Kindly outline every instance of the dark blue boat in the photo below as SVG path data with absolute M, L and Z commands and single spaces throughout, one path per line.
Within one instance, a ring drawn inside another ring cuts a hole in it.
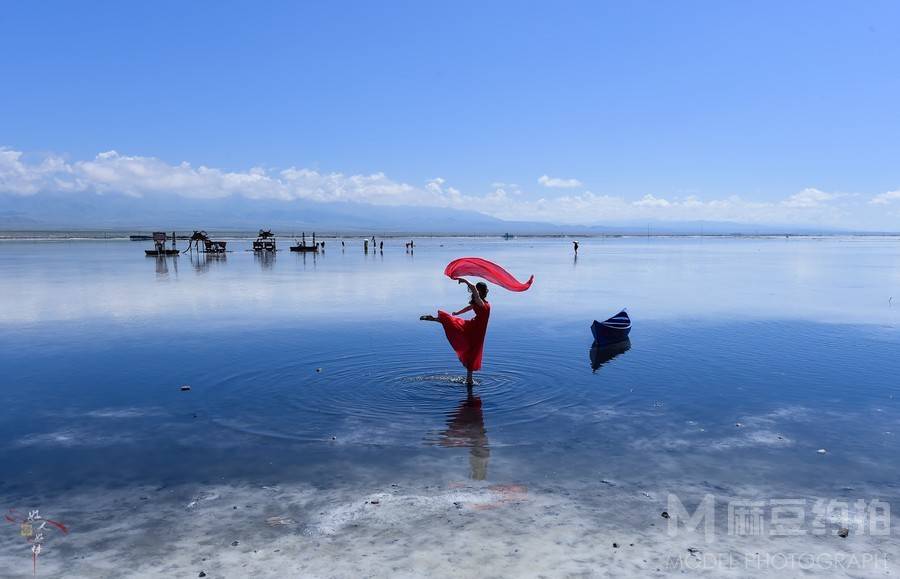
M 631 321 L 625 309 L 605 321 L 601 322 L 595 320 L 591 326 L 591 330 L 596 344 L 602 346 L 614 344 L 627 340 L 631 329 Z

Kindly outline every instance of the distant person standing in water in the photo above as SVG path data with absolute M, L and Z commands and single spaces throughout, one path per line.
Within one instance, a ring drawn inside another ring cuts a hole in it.
M 383 247 L 384 245 L 382 240 L 380 243 L 379 241 L 379 251 L 382 252 L 383 252 Z
M 485 300 L 488 293 L 487 283 L 481 282 L 474 284 L 463 278 L 459 278 L 458 282 L 466 285 L 471 295 L 468 306 L 452 314 L 439 310 L 437 317 L 430 315 L 421 315 L 420 320 L 438 322 L 442 324 L 447 338 L 462 364 L 467 370 L 466 384 L 470 388 L 474 385 L 473 372 L 481 369 L 483 348 L 490 312 L 490 304 Z M 475 318 L 465 319 L 456 316 L 474 310 Z
M 575 240 L 574 242 L 573 240 L 574 252 L 577 257 L 579 246 L 579 244 L 577 240 Z
M 368 253 L 368 239 L 364 240 L 364 252 L 367 253 Z

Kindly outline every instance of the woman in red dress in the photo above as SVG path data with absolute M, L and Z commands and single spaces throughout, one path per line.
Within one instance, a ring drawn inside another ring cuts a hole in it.
M 421 320 L 438 322 L 442 324 L 447 338 L 462 364 L 467 370 L 466 383 L 470 388 L 473 384 L 473 372 L 481 369 L 483 348 L 490 311 L 490 305 L 486 300 L 488 289 L 487 284 L 483 282 L 474 284 L 463 278 L 459 278 L 457 282 L 466 284 L 471 294 L 471 298 L 468 306 L 452 314 L 439 310 L 437 317 L 429 315 L 420 316 Z M 469 319 L 464 319 L 456 316 L 469 311 L 474 311 L 476 317 Z

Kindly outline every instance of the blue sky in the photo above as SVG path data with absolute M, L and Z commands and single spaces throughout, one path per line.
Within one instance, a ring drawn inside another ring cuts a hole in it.
M 148 159 L 159 166 L 210 167 L 226 175 L 299 169 L 345 178 L 377 175 L 408 192 L 390 199 L 403 203 L 420 194 L 426 203 L 469 205 L 503 217 L 567 220 L 585 212 L 592 220 L 690 217 L 690 198 L 702 204 L 697 217 L 757 221 L 805 221 L 857 227 L 874 217 L 885 227 L 898 219 L 900 176 L 900 2 L 659 2 L 146 2 L 21 2 L 5 4 L 0 19 L 0 64 L 2 72 L 0 142 L 9 158 L 0 168 L 0 187 L 24 194 L 49 186 L 17 187 L 13 172 L 34 171 L 49 156 L 68 164 L 96 161 L 98 153 L 112 151 L 129 159 Z M 736 198 L 743 204 L 721 214 L 706 205 Z M 380 202 L 377 194 L 363 187 L 353 200 Z M 115 188 L 115 182 L 74 188 L 89 191 Z M 150 194 L 155 186 L 144 182 L 133 194 Z

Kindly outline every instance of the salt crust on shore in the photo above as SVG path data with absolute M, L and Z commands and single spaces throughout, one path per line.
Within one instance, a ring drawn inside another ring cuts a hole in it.
M 539 489 L 513 484 L 454 482 L 433 486 L 398 484 L 376 489 L 318 489 L 304 485 L 222 485 L 80 491 L 53 497 L 30 497 L 25 500 L 41 501 L 42 512 L 71 526 L 70 535 L 50 534 L 38 563 L 38 577 L 197 577 L 202 570 L 209 577 L 641 577 L 691 574 L 706 576 L 824 576 L 881 577 L 895 575 L 900 548 L 889 538 L 853 533 L 846 540 L 833 535 L 768 538 L 729 536 L 719 523 L 714 542 L 707 543 L 700 532 L 682 531 L 670 537 L 666 520 L 660 517 L 668 489 L 646 489 L 626 481 L 601 481 L 579 487 L 549 486 Z M 31 577 L 30 549 L 12 524 L 0 535 L 0 567 L 6 577 Z M 790 554 L 818 557 L 815 568 L 782 567 Z M 680 496 L 702 496 L 704 488 L 684 488 Z M 741 496 L 757 494 L 760 489 L 731 489 Z

